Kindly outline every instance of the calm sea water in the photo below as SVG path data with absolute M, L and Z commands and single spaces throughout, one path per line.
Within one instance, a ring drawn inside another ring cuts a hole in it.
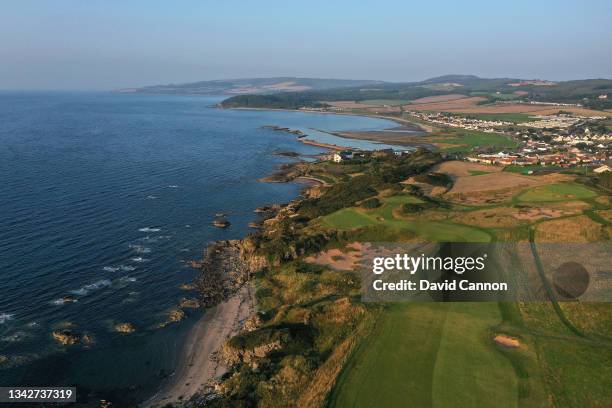
M 259 183 L 256 179 L 270 173 L 276 165 L 290 160 L 273 154 L 283 149 L 311 155 L 322 150 L 300 143 L 291 135 L 261 128 L 267 124 L 303 129 L 342 130 L 379 129 L 394 126 L 392 122 L 359 117 L 286 112 L 220 110 L 211 107 L 220 98 L 82 93 L 0 93 L 0 354 L 10 359 L 0 366 L 0 385 L 79 385 L 80 395 L 90 391 L 93 398 L 128 394 L 138 396 L 150 391 L 173 369 L 184 334 L 200 312 L 191 312 L 188 321 L 162 329 L 155 328 L 186 293 L 178 288 L 181 283 L 190 282 L 196 274 L 184 262 L 200 258 L 207 241 L 244 237 L 257 206 L 273 202 L 285 202 L 299 195 L 300 185 Z M 68 323 L 94 336 L 95 342 L 91 347 L 76 346 L 64 347 L 55 343 L 50 332 Z M 209 225 L 217 212 L 228 212 L 232 227 L 222 231 Z M 138 332 L 124 336 L 113 332 L 114 324 L 131 321 Z M 369 147 L 368 142 L 353 142 L 324 134 L 316 136 L 330 142 Z M 60 298 L 72 295 L 78 302 L 63 304 Z

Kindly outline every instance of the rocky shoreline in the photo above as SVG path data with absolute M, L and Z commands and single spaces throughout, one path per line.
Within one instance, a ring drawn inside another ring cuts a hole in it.
M 194 265 L 199 269 L 200 273 L 195 282 L 195 287 L 201 299 L 200 304 L 205 307 L 213 307 L 226 300 L 235 294 L 247 283 L 251 276 L 266 265 L 265 259 L 253 254 L 243 240 L 225 240 L 214 242 L 207 247 L 202 262 Z
M 208 400 L 218 398 L 220 378 L 237 359 L 249 358 L 249 354 L 237 355 L 226 341 L 241 333 L 247 333 L 257 328 L 261 321 L 254 307 L 254 297 L 249 283 L 254 274 L 267 267 L 268 263 L 266 258 L 255 253 L 255 248 L 252 243 L 253 235 L 249 235 L 241 239 L 215 241 L 208 245 L 204 252 L 202 260 L 192 262 L 191 266 L 199 270 L 199 274 L 189 288 L 194 290 L 198 297 L 198 304 L 208 309 L 200 322 L 196 324 L 186 346 L 184 361 L 179 367 L 172 380 L 163 387 L 161 391 L 143 405 L 157 408 L 170 402 L 176 407 L 191 407 L 200 406 Z M 286 204 L 273 204 L 261 206 L 253 211 L 263 218 L 257 223 L 258 231 L 254 234 L 264 234 L 278 222 L 289 216 L 300 200 L 296 199 Z M 288 182 L 300 177 L 300 172 L 283 176 L 283 182 Z M 255 356 L 269 350 L 253 350 Z M 194 364 L 195 360 L 200 362 L 199 367 Z M 271 343 L 270 350 L 275 349 Z

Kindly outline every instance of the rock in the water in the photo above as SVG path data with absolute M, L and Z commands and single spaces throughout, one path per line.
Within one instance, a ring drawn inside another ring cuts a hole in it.
M 75 297 L 70 295 L 67 295 L 62 297 L 62 301 L 64 304 L 69 303 L 74 303 L 78 301 Z
M 280 210 L 281 206 L 277 204 L 272 204 L 270 205 L 266 205 L 259 207 L 254 210 L 255 213 L 264 213 L 275 212 L 279 210 Z
M 0 365 L 8 363 L 9 360 L 8 357 L 4 356 L 5 355 L 0 355 Z
M 52 334 L 53 338 L 60 343 L 64 345 L 72 345 L 77 344 L 80 340 L 80 334 L 76 333 L 69 329 L 63 329 L 59 330 L 55 330 Z
M 182 320 L 186 317 L 186 315 L 184 311 L 180 309 L 175 309 L 171 311 L 170 310 L 168 317 L 169 321 L 172 322 L 178 322 Z
M 231 225 L 229 221 L 224 219 L 215 219 L 212 224 L 216 227 L 219 228 L 226 228 L 230 226 Z
M 136 330 L 133 324 L 131 323 L 122 323 L 115 325 L 115 327 L 114 328 L 116 332 L 125 333 L 132 333 Z
M 194 299 L 182 298 L 180 302 L 180 307 L 183 308 L 198 308 L 200 307 L 200 303 L 198 299 Z
M 197 287 L 193 284 L 183 283 L 185 284 L 182 284 L 178 287 L 182 290 L 186 290 L 189 291 L 197 289 L 195 288 Z M 199 263 L 197 267 L 200 267 Z
M 90 345 L 94 343 L 94 337 L 88 334 L 84 334 L 81 339 L 82 343 L 86 345 Z

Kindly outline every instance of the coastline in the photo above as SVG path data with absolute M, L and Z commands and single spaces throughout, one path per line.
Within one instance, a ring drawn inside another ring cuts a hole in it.
M 223 363 L 216 358 L 216 354 L 226 341 L 241 331 L 245 321 L 254 312 L 254 295 L 250 284 L 246 283 L 239 292 L 225 301 L 207 310 L 200 319 L 191 329 L 186 339 L 177 369 L 155 395 L 140 405 L 144 407 L 159 408 L 170 404 L 183 403 L 210 387 L 215 378 L 222 376 L 228 369 Z
M 410 129 L 404 130 L 394 130 L 391 128 L 372 131 L 328 131 L 317 129 L 312 129 L 319 132 L 326 133 L 332 136 L 350 140 L 371 142 L 376 144 L 391 145 L 415 149 L 421 148 L 425 148 L 429 150 L 436 150 L 435 146 L 430 143 L 422 142 L 416 138 L 425 136 L 433 131 L 433 127 L 401 118 L 389 117 L 381 115 L 370 115 L 363 113 L 341 112 L 331 112 L 315 111 L 292 109 L 268 108 L 250 108 L 246 107 L 224 108 L 218 105 L 216 106 L 221 109 L 264 111 L 299 112 L 327 115 L 350 116 L 387 120 L 396 123 L 401 128 L 407 127 Z M 344 150 L 349 147 L 309 139 L 308 135 L 297 140 L 303 143 L 309 145 L 325 148 L 336 151 Z M 410 140 L 404 140 L 404 138 L 410 138 Z
M 161 408 L 171 404 L 184 404 L 193 399 L 204 398 L 214 392 L 215 382 L 229 370 L 217 356 L 225 342 L 242 331 L 246 320 L 255 312 L 255 300 L 253 290 L 249 279 L 235 294 L 218 304 L 207 309 L 202 317 L 191 328 L 182 347 L 181 356 L 174 372 L 160 386 L 157 392 L 139 405 L 143 407 Z M 287 169 L 271 173 L 258 181 L 263 182 L 279 182 L 283 183 L 292 182 L 304 184 L 306 189 L 328 184 L 322 180 L 313 177 L 298 175 L 288 177 L 280 180 L 274 180 L 275 175 L 287 176 Z M 316 141 L 305 138 L 295 138 L 299 142 L 336 151 L 347 149 L 345 147 Z M 252 108 L 256 110 L 278 110 L 295 112 L 295 110 L 275 109 L 264 109 Z M 339 115 L 343 114 L 332 112 L 306 112 Z M 346 114 L 348 116 L 360 116 L 370 118 L 374 117 L 366 115 Z M 292 202 L 301 199 L 297 196 Z M 376 118 L 392 120 L 384 117 Z
M 238 110 L 265 111 L 296 112 L 325 115 L 354 116 L 386 120 L 395 122 L 399 125 L 417 125 L 423 128 L 424 131 L 428 133 L 433 130 L 430 126 L 414 122 L 401 118 L 389 117 L 378 114 L 374 115 L 370 115 L 365 113 L 343 112 L 336 112 L 303 110 L 295 109 L 271 108 L 236 107 L 228 108 L 223 108 L 218 104 L 215 106 L 219 109 Z

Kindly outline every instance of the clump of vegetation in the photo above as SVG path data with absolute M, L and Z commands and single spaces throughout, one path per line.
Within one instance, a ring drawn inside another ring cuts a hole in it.
M 431 185 L 444 187 L 448 187 L 452 186 L 452 180 L 447 174 L 439 173 L 428 173 L 426 174 L 422 174 L 415 176 L 415 180 L 419 182 L 426 183 Z
M 360 205 L 363 208 L 368 209 L 372 209 L 380 207 L 382 205 L 381 201 L 378 198 L 375 197 L 362 201 Z
M 406 214 L 409 214 L 418 213 L 423 211 L 429 207 L 427 203 L 406 203 L 402 205 L 402 212 Z

